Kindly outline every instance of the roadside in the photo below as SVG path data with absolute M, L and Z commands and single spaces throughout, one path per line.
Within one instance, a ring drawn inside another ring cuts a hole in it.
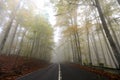
M 19 56 L 17 60 L 16 61 L 16 56 L 12 55 L 13 56 L 9 56 L 1 55 L 0 58 L 0 80 L 14 80 L 19 77 L 35 71 L 39 69 L 41 69 L 46 67 L 51 64 L 48 63 L 48 62 L 42 60 L 30 58 L 27 58 Z
M 110 80 L 119 80 L 120 79 L 120 75 L 114 72 L 113 73 L 109 71 L 107 70 L 109 69 L 104 70 L 106 69 L 101 69 L 100 67 L 100 69 L 96 67 L 84 66 L 82 66 L 78 64 L 72 64 L 74 63 L 68 65 L 71 65 L 73 67 L 79 68 L 83 70 L 87 70 L 86 71 L 94 73 L 100 75 L 100 77 L 106 77 Z

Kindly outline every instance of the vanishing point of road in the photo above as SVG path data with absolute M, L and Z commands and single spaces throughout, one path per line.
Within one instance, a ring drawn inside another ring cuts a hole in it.
M 46 68 L 42 69 L 39 70 L 32 73 L 26 75 L 17 79 L 18 80 L 109 80 L 105 77 L 101 77 L 97 74 L 90 72 L 88 72 L 84 70 L 82 70 L 78 68 L 65 64 L 52 64 Z

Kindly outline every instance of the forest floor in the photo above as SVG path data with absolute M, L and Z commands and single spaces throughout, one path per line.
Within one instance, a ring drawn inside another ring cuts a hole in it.
M 19 57 L 21 56 L 18 57 L 14 55 L 10 56 L 0 55 L 0 80 L 15 80 L 15 79 L 24 75 L 35 71 L 39 69 L 47 67 L 47 66 L 50 64 L 45 61 L 36 59 L 30 58 L 29 59 L 24 57 Z

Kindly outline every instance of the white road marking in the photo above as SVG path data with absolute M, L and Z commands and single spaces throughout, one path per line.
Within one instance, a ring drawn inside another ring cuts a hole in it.
M 61 69 L 60 64 L 58 64 L 58 80 L 62 80 Z

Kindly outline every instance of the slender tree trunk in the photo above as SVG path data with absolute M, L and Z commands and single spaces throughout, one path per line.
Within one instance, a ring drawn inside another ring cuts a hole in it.
M 75 55 L 75 62 L 78 62 L 78 58 L 79 58 L 78 54 L 78 50 L 77 45 L 75 34 L 72 36 L 74 37 L 73 40 L 74 49 Z
M 30 58 L 32 56 L 35 44 L 36 36 L 36 32 L 34 32 L 33 36 L 34 34 L 34 38 L 32 44 L 31 52 L 30 53 Z
M 12 47 L 13 51 L 13 52 L 12 51 L 11 50 L 10 55 L 11 53 L 12 52 L 13 53 L 15 54 L 17 51 L 16 50 L 19 45 L 19 42 L 18 37 L 21 32 L 21 26 L 20 28 L 19 26 L 20 29 L 18 29 L 18 34 L 16 34 L 13 42 L 16 41 L 14 45 L 13 46 L 15 47 Z M 15 41 L 15 39 L 16 39 L 16 40 Z
M 46 55 L 45 51 L 46 53 L 46 45 L 45 43 L 43 47 L 42 45 L 43 49 L 43 54 L 42 52 L 43 56 L 43 60 L 45 60 L 45 55 L 46 57 L 45 53 Z
M 106 47 L 107 46 L 109 53 L 110 54 L 115 65 L 117 68 L 117 64 L 113 56 L 115 55 L 113 55 L 108 42 L 106 37 L 103 31 L 102 26 L 100 26 L 100 28 L 102 32 L 103 38 L 105 42 Z
M 79 56 L 78 54 L 79 57 L 79 61 L 82 66 L 82 57 L 81 53 L 82 55 L 81 48 L 80 43 L 81 45 L 80 41 L 78 31 L 76 31 L 77 40 L 77 44 L 79 53 L 78 52 Z
M 42 58 L 41 49 L 42 51 L 41 47 L 42 46 L 40 46 L 38 52 L 40 59 L 42 59 Z M 40 43 L 38 44 L 40 45 Z
M 27 58 L 27 60 L 29 56 L 28 55 L 29 51 L 27 50 L 30 49 L 29 45 L 30 47 L 29 41 L 28 39 L 26 42 L 26 48 L 24 52 L 24 54 L 27 54 L 25 55 Z
M 70 33 L 71 37 L 70 35 L 71 43 L 72 50 L 73 52 L 72 51 L 73 57 L 73 61 L 76 62 L 77 62 L 77 58 L 76 55 L 77 53 L 76 48 L 75 41 L 73 33 Z
M 9 56 L 12 48 L 13 47 L 11 47 L 13 43 L 15 37 L 16 31 L 17 33 L 18 23 L 16 23 L 16 25 L 14 27 L 14 31 L 11 38 L 12 40 L 11 39 L 10 44 L 8 48 L 8 52 L 7 52 Z
M 26 29 L 24 32 L 23 30 L 22 38 L 20 42 L 20 43 L 17 54 L 18 56 L 20 54 L 23 46 L 24 37 L 27 31 Z
M 41 59 L 44 59 L 44 48 L 42 43 L 41 48 Z
M 111 67 L 113 67 L 112 64 L 113 66 L 112 62 L 112 60 L 114 64 L 114 62 L 109 52 L 107 45 L 105 43 L 105 49 L 106 53 L 108 56 L 109 64 L 110 62 Z M 116 68 L 116 65 L 115 66 Z
M 102 28 L 102 25 L 100 25 L 100 28 L 102 32 L 103 38 L 105 42 L 105 45 L 107 49 L 105 49 L 109 51 L 107 51 L 108 53 L 111 57 L 116 67 L 117 67 L 117 63 L 116 62 L 113 54 L 112 53 L 111 47 L 109 46 L 109 42 L 107 41 L 107 37 L 106 37 Z M 99 19 L 96 19 L 97 24 L 101 23 L 99 21 Z M 96 14 L 97 14 L 95 10 L 93 11 L 95 12 L 94 15 L 96 17 L 97 17 Z M 110 58 L 109 57 L 109 59 L 110 59 Z
M 10 21 L 9 21 L 6 29 L 5 34 L 1 42 L 0 47 L 0 51 L 1 53 L 5 45 L 6 41 L 8 37 L 8 35 L 12 26 L 12 24 L 15 18 L 17 10 L 19 9 L 20 5 L 20 0 L 17 6 L 12 12 L 11 16 L 10 17 Z
M 118 50 L 116 45 L 111 35 L 106 22 L 104 16 L 102 12 L 102 10 L 100 6 L 100 4 L 98 0 L 95 0 L 97 9 L 99 13 L 100 18 L 102 22 L 103 27 L 106 34 L 108 40 L 110 44 L 116 58 L 118 62 L 119 66 L 120 69 L 120 54 L 119 50 Z
M 117 0 L 119 4 L 120 6 L 120 0 Z
M 73 57 L 73 63 L 75 60 L 75 56 L 73 44 L 72 35 L 70 33 L 70 40 L 71 46 Z
M 41 41 L 40 36 L 37 38 L 37 42 L 36 51 L 35 53 L 39 56 L 40 53 L 39 48 L 40 50 L 40 45 Z M 38 35 L 40 35 L 39 33 Z
M 75 31 L 74 32 L 74 40 L 76 52 L 77 62 L 80 62 L 80 58 L 79 51 L 78 47 L 77 38 Z
M 97 31 L 97 33 L 99 40 L 102 53 L 102 54 L 104 61 L 105 65 L 107 65 L 107 60 L 106 59 L 104 49 L 103 51 L 102 41 L 100 37 L 100 35 Z
M 39 48 L 39 42 L 38 37 L 38 33 L 36 32 L 35 42 L 34 45 L 34 49 L 33 53 L 35 53 L 37 55 L 36 53 L 38 48 Z
M 90 38 L 91 44 L 92 47 L 95 54 L 96 60 L 94 61 L 97 61 L 97 66 L 99 62 L 99 61 L 97 57 L 95 46 L 93 39 Z
M 105 44 L 109 52 L 108 54 L 110 55 L 116 67 L 118 67 L 117 63 L 115 59 L 110 46 L 108 40 L 107 42 L 107 38 L 104 33 L 102 25 L 100 25 L 100 28 L 102 32 L 103 38 L 105 42 Z M 97 21 L 98 24 L 99 22 L 99 20 L 95 20 Z M 95 14 L 98 14 L 96 12 L 95 12 Z M 95 16 L 96 17 L 98 16 L 95 15 Z
M 23 43 L 24 37 L 26 33 L 27 30 L 25 30 L 22 35 L 22 39 L 21 39 L 19 47 L 16 58 L 15 57 L 15 62 L 14 62 L 13 67 L 14 69 L 17 65 L 17 61 L 19 60 L 19 56 L 21 52 Z
M 92 61 L 91 56 L 90 46 L 89 35 L 89 31 L 87 25 L 86 26 L 87 38 L 88 45 L 88 49 L 89 61 L 90 62 L 89 65 L 92 65 Z
M 77 7 L 73 10 L 74 12 L 73 20 L 74 18 L 72 26 L 76 29 L 74 29 L 74 34 L 76 45 L 77 53 L 78 57 L 78 61 L 82 66 L 82 60 L 81 49 L 79 37 L 78 29 L 77 25 L 78 27 L 77 22 Z
M 66 43 L 64 44 L 63 53 L 65 61 L 66 62 L 67 61 L 66 50 Z
M 68 48 L 67 49 L 68 56 L 68 60 L 71 61 L 70 52 L 70 40 L 67 38 L 68 43 L 67 44 Z
M 110 21 L 110 19 L 111 18 L 107 17 L 108 23 L 112 32 L 113 36 L 117 46 L 118 50 L 120 49 L 119 41 L 118 40 L 115 32 Z
M 8 35 L 10 31 L 13 21 L 13 18 L 12 18 L 9 23 L 6 29 L 5 34 L 1 42 L 0 47 L 0 51 L 1 53 L 5 45 L 6 41 L 8 37 Z
M 96 43 L 94 34 L 92 32 L 92 35 L 94 47 L 95 52 L 98 64 L 99 66 L 100 60 L 98 52 L 97 45 Z

